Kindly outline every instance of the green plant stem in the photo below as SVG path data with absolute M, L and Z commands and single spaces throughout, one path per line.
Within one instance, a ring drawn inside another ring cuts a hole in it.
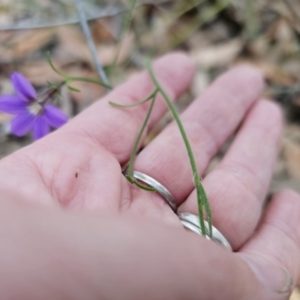
M 92 83 L 100 85 L 106 87 L 107 89 L 111 89 L 111 86 L 104 83 L 96 79 L 88 77 L 67 77 L 71 80 L 69 81 L 80 81 Z
M 149 96 L 142 100 L 134 103 L 132 104 L 126 105 L 122 105 L 118 103 L 109 101 L 109 104 L 115 107 L 122 108 L 130 108 L 135 107 L 137 106 L 145 103 L 153 98 L 157 92 L 156 88 Z
M 152 100 L 143 123 L 136 140 L 132 151 L 131 154 L 128 166 L 126 177 L 130 182 L 135 184 L 139 187 L 148 191 L 156 191 L 156 189 L 145 186 L 139 183 L 133 176 L 133 167 L 135 158 L 137 154 L 138 148 L 139 145 L 143 134 L 150 117 L 155 102 L 156 96 L 158 92 L 156 89 L 153 95 L 153 92 Z
M 49 64 L 53 71 L 57 73 L 59 75 L 63 77 L 66 77 L 66 75 L 60 72 L 54 65 L 51 58 L 50 52 L 46 52 L 46 54 L 47 60 Z
M 68 75 L 61 72 L 55 67 L 53 63 L 49 52 L 46 53 L 47 59 L 47 60 L 52 70 L 65 79 L 66 83 L 73 81 L 82 81 L 97 84 L 106 87 L 107 89 L 111 89 L 111 86 L 97 79 L 92 78 L 88 77 L 73 77 Z
M 154 188 L 149 187 L 140 183 L 135 179 L 133 183 L 140 188 L 147 191 L 154 192 L 157 190 Z
M 206 194 L 202 184 L 200 178 L 195 160 L 190 143 L 178 114 L 173 104 L 168 96 L 164 90 L 160 85 L 151 67 L 150 61 L 148 61 L 147 65 L 151 78 L 157 89 L 161 94 L 166 102 L 177 124 L 185 144 L 188 153 L 196 187 L 197 195 L 198 209 L 199 219 L 202 235 L 208 234 L 212 238 L 212 227 L 211 212 Z M 209 233 L 207 233 L 204 221 L 203 206 L 204 206 L 209 225 Z

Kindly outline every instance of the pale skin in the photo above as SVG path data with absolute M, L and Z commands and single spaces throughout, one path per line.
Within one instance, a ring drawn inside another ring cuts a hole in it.
M 235 253 L 230 253 L 219 245 L 183 229 L 177 217 L 158 194 L 140 190 L 126 181 L 119 167 L 128 161 L 133 144 L 149 104 L 129 109 L 112 108 L 107 101 L 129 104 L 141 100 L 151 93 L 153 85 L 146 72 L 135 76 L 86 110 L 56 132 L 0 161 L 1 194 L 0 225 L 0 283 L 1 299 L 215 299 L 247 300 L 262 299 L 286 299 L 298 281 L 300 266 L 300 197 L 295 192 L 286 190 L 275 195 L 263 216 L 261 212 L 268 189 L 281 138 L 282 120 L 280 109 L 272 102 L 260 99 L 264 84 L 261 74 L 253 68 L 244 66 L 235 68 L 221 76 L 187 108 L 181 117 L 193 148 L 199 172 L 203 174 L 217 151 L 231 134 L 238 128 L 238 133 L 223 160 L 204 178 L 203 183 L 211 205 L 214 225 L 220 230 L 232 245 Z M 198 214 L 192 174 L 186 151 L 177 128 L 173 123 L 161 133 L 136 157 L 135 169 L 153 177 L 167 187 L 174 196 L 180 211 Z M 175 100 L 189 87 L 195 72 L 195 66 L 183 53 L 168 54 L 154 63 L 154 72 L 170 97 Z M 147 130 L 152 128 L 167 110 L 166 105 L 159 96 Z

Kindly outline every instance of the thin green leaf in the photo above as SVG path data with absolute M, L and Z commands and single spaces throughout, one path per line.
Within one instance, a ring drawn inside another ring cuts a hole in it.
M 47 59 L 47 60 L 50 66 L 54 72 L 66 79 L 67 77 L 66 75 L 62 73 L 58 70 L 57 70 L 52 61 L 51 57 L 50 52 L 48 52 L 46 53 Z

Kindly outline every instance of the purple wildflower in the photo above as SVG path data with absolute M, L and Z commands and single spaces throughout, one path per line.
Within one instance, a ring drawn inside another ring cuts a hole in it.
M 51 100 L 50 93 L 43 99 L 38 99 L 35 89 L 32 85 L 22 74 L 16 72 L 11 75 L 12 84 L 13 84 L 15 91 L 15 95 L 4 95 L 0 96 L 0 111 L 15 115 L 17 116 L 11 121 L 11 132 L 17 136 L 23 136 L 32 130 L 34 138 L 37 139 L 41 138 L 50 132 L 50 127 L 58 128 L 67 122 L 67 117 L 59 108 L 47 103 Z

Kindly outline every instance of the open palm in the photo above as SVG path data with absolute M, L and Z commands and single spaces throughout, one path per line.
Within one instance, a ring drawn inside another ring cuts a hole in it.
M 279 109 L 273 103 L 263 100 L 258 102 L 263 88 L 263 81 L 259 73 L 251 68 L 246 66 L 233 69 L 218 79 L 200 96 L 190 105 L 182 115 L 182 120 L 193 148 L 199 172 L 203 174 L 208 165 L 221 146 L 238 127 L 243 122 L 229 150 L 219 165 L 205 177 L 203 183 L 212 207 L 213 223 L 227 238 L 239 256 L 249 257 L 256 262 L 263 256 L 268 256 L 271 264 L 277 264 L 289 270 L 295 281 L 298 276 L 300 231 L 292 234 L 297 237 L 297 242 L 285 234 L 293 228 L 299 228 L 300 212 L 299 197 L 292 192 L 286 191 L 276 196 L 259 226 L 263 203 L 267 193 L 280 140 L 282 123 Z M 7 157 L 0 162 L 0 189 L 16 198 L 46 206 L 93 212 L 110 213 L 123 213 L 130 212 L 148 218 L 150 222 L 168 223 L 181 228 L 180 220 L 158 194 L 141 190 L 127 182 L 121 171 L 121 166 L 128 161 L 135 140 L 149 104 L 144 104 L 135 108 L 123 109 L 111 107 L 107 101 L 129 104 L 141 100 L 151 93 L 153 86 L 148 74 L 145 72 L 134 77 L 93 105 L 59 130 L 35 143 Z M 169 189 L 178 204 L 178 210 L 198 214 L 192 174 L 184 144 L 175 124 L 171 124 L 138 154 L 135 164 L 135 169 L 151 176 Z M 191 83 L 195 70 L 190 60 L 182 54 L 170 54 L 157 61 L 154 66 L 154 70 L 160 82 L 172 99 L 176 100 Z M 158 97 L 148 125 L 148 132 L 154 126 L 166 111 L 167 107 L 162 98 Z M 283 252 L 292 253 L 294 259 L 278 256 L 269 249 L 278 248 Z M 286 212 L 289 208 L 294 212 L 287 217 Z

